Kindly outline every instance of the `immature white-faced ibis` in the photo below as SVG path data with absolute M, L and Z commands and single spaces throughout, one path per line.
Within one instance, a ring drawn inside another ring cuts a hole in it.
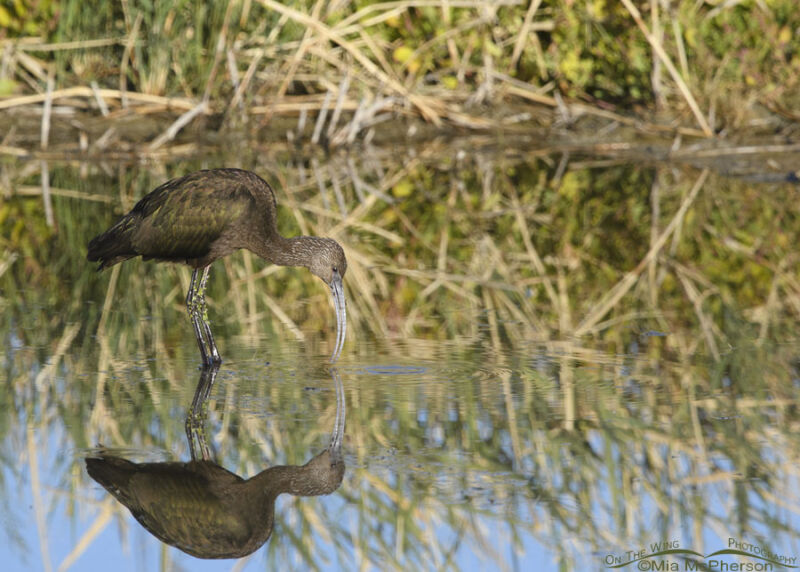
M 329 446 L 302 466 L 273 466 L 246 480 L 208 459 L 203 449 L 198 456 L 190 436 L 193 460 L 189 462 L 135 463 L 107 452 L 101 452 L 86 459 L 87 472 L 127 508 L 140 524 L 162 541 L 199 558 L 238 558 L 252 553 L 267 541 L 273 531 L 275 502 L 281 493 L 303 496 L 330 494 L 340 486 L 346 468 L 341 450 L 345 426 L 345 398 L 341 380 L 335 370 L 331 370 L 336 387 L 336 416 Z M 199 399 L 203 400 L 208 396 L 205 390 L 214 380 L 201 377 L 197 393 L 205 392 Z M 202 371 L 215 370 L 216 364 Z
M 340 245 L 332 239 L 307 236 L 285 238 L 278 232 L 276 218 L 277 205 L 274 193 L 269 184 L 254 173 L 237 169 L 217 169 L 199 171 L 164 183 L 141 199 L 128 214 L 107 230 L 90 241 L 87 257 L 89 261 L 100 261 L 99 270 L 137 256 L 149 259 L 186 263 L 194 269 L 186 302 L 205 367 L 222 362 L 208 321 L 204 294 L 211 263 L 239 249 L 245 248 L 274 264 L 285 266 L 304 266 L 326 283 L 331 290 L 337 318 L 337 339 L 331 361 L 335 362 L 341 352 L 346 333 L 346 312 L 342 280 L 347 268 L 345 255 Z

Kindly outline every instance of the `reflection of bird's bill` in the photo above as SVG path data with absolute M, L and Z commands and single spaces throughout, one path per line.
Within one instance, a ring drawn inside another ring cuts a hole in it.
M 341 453 L 342 442 L 345 429 L 346 407 L 346 401 L 341 377 L 336 368 L 332 366 L 330 372 L 333 379 L 336 391 L 336 416 L 330 442 L 328 449 L 330 452 L 333 461 L 338 462 L 342 460 Z
M 336 362 L 342 350 L 345 341 L 347 324 L 346 321 L 346 314 L 345 299 L 341 277 L 336 271 L 332 280 L 330 286 L 333 297 L 337 322 L 337 335 L 336 344 L 331 359 L 331 363 Z

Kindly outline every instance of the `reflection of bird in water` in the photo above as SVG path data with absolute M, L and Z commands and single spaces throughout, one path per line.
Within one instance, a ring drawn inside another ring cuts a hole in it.
M 345 424 L 345 405 L 343 389 L 338 373 L 332 370 L 336 386 L 337 404 L 336 418 L 329 446 L 303 466 L 273 466 L 246 480 L 208 460 L 194 460 L 190 462 L 143 463 L 139 464 L 105 453 L 86 459 L 88 473 L 126 507 L 147 530 L 164 542 L 199 558 L 238 558 L 252 553 L 265 543 L 272 533 L 276 498 L 283 493 L 301 496 L 329 494 L 340 486 L 345 470 L 341 447 Z
M 185 263 L 194 268 L 186 302 L 193 324 L 204 365 L 222 362 L 207 319 L 204 294 L 210 266 L 216 260 L 242 248 L 247 249 L 276 265 L 306 267 L 331 288 L 337 319 L 337 340 L 331 361 L 337 360 L 346 336 L 346 314 L 342 280 L 347 268 L 346 258 L 340 245 L 332 239 L 307 236 L 285 238 L 277 231 L 275 195 L 269 184 L 254 173 L 237 169 L 217 169 L 200 171 L 169 181 L 142 198 L 129 213 L 107 230 L 90 241 L 87 258 L 91 261 L 99 261 L 101 269 L 140 255 L 144 258 Z

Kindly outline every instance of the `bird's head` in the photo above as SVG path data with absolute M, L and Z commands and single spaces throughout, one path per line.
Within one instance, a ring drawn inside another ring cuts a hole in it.
M 309 263 L 309 269 L 312 273 L 320 278 L 331 288 L 337 280 L 340 284 L 347 269 L 347 261 L 343 250 L 337 242 L 331 239 L 325 238 L 315 238 L 314 250 Z

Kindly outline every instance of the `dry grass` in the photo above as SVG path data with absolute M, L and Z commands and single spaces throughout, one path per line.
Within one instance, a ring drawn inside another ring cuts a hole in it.
M 335 9 L 318 1 L 307 10 L 271 0 L 260 0 L 245 7 L 229 2 L 213 6 L 219 17 L 210 22 L 210 37 L 198 61 L 182 60 L 148 35 L 160 26 L 168 29 L 181 10 L 163 11 L 164 22 L 151 22 L 152 14 L 125 12 L 125 36 L 56 42 L 31 37 L 2 41 L 3 76 L 23 89 L 0 99 L 0 110 L 21 110 L 28 113 L 42 106 L 42 133 L 46 135 L 53 105 L 100 115 L 110 121 L 125 115 L 167 112 L 173 122 L 169 129 L 153 135 L 147 143 L 151 151 L 174 140 L 179 132 L 202 117 L 222 117 L 222 126 L 250 125 L 264 128 L 277 118 L 298 117 L 293 141 L 345 148 L 375 137 L 375 126 L 417 118 L 435 128 L 518 131 L 574 125 L 583 117 L 628 126 L 642 134 L 709 137 L 722 119 L 699 90 L 703 62 L 689 62 L 677 7 L 665 15 L 652 3 L 646 16 L 629 0 L 622 3 L 640 42 L 652 51 L 652 91 L 662 110 L 669 101 L 677 118 L 685 106 L 696 125 L 678 120 L 653 120 L 650 113 L 634 115 L 625 107 L 587 97 L 567 99 L 561 94 L 569 88 L 553 69 L 568 65 L 543 52 L 542 43 L 557 36 L 565 18 L 579 17 L 563 6 L 543 11 L 539 2 L 500 1 L 491 3 L 447 0 L 382 2 L 359 7 L 349 2 L 338 3 Z M 430 17 L 433 9 L 447 26 L 423 41 L 403 37 L 401 22 Z M 114 90 L 101 76 L 102 87 L 86 61 L 112 69 L 119 77 Z M 412 69 L 434 52 L 442 67 L 420 75 Z M 276 20 L 269 30 L 247 23 L 251 10 L 264 20 Z M 519 75 L 530 66 L 539 70 L 541 82 Z M 87 70 L 65 73 L 62 62 L 71 62 L 71 70 Z M 189 78 L 195 66 L 201 68 L 200 78 Z M 316 126 L 312 135 L 304 133 L 305 124 Z M 772 108 L 781 104 L 763 97 Z M 671 31 L 663 24 L 671 17 Z M 255 138 L 265 135 L 252 129 Z

